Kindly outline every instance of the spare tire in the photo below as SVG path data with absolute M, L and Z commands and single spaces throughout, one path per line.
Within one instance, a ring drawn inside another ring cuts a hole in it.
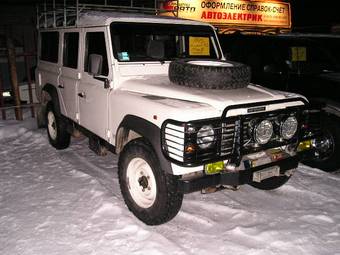
M 245 87 L 250 83 L 251 73 L 250 67 L 240 63 L 229 61 L 199 59 L 183 59 L 179 60 L 171 61 L 169 68 L 169 77 L 170 81 L 176 84 L 189 87 L 212 89 L 235 89 Z

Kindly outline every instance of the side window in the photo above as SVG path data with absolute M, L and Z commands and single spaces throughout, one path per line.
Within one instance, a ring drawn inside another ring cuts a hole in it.
M 59 33 L 57 32 L 41 32 L 41 44 L 40 59 L 42 60 L 51 62 L 56 63 L 58 62 L 58 53 L 59 37 Z
M 85 72 L 89 72 L 89 58 L 91 54 L 94 54 L 102 56 L 102 64 L 101 68 L 100 75 L 107 76 L 108 74 L 108 63 L 106 50 L 105 37 L 104 32 L 88 32 L 86 34 L 85 47 L 86 51 L 85 56 L 85 64 L 84 68 Z
M 63 59 L 63 66 L 76 69 L 78 66 L 78 55 L 79 37 L 79 33 L 77 32 L 67 32 L 69 33 L 64 33 L 64 40 Z

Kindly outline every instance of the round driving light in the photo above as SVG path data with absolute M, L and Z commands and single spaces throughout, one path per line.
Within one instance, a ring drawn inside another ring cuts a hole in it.
M 296 118 L 292 116 L 291 116 L 281 123 L 281 125 L 280 132 L 282 137 L 287 140 L 291 139 L 295 134 L 298 128 L 298 122 Z
M 263 120 L 255 126 L 254 131 L 254 137 L 255 141 L 259 144 L 265 144 L 271 139 L 273 132 L 273 127 L 272 123 L 268 120 Z
M 201 149 L 205 149 L 210 147 L 213 143 L 215 139 L 215 133 L 213 127 L 210 125 L 205 125 L 201 127 L 197 133 L 197 144 Z

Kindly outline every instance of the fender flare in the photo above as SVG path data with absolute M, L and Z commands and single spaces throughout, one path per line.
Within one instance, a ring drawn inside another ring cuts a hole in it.
M 117 136 L 120 129 L 123 128 L 126 130 L 130 130 L 135 132 L 139 134 L 149 142 L 157 156 L 162 169 L 163 170 L 170 174 L 173 174 L 170 161 L 165 158 L 161 146 L 161 129 L 154 124 L 144 119 L 137 116 L 131 115 L 126 115 L 120 124 L 117 130 Z M 118 140 L 116 139 L 116 144 Z
M 50 96 L 54 105 L 56 113 L 59 114 L 61 114 L 61 111 L 60 106 L 58 93 L 56 87 L 51 84 L 47 84 L 43 87 L 42 91 L 43 91 L 47 92 Z

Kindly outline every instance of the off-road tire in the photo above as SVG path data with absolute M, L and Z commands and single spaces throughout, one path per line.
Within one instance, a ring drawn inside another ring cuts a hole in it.
M 171 61 L 169 68 L 169 77 L 170 81 L 178 85 L 189 87 L 209 89 L 219 89 L 221 90 L 243 88 L 249 85 L 251 77 L 251 72 L 250 67 L 240 63 L 229 61 L 216 60 L 183 59 L 179 60 Z
M 331 140 L 332 140 L 333 146 L 332 151 L 328 157 L 324 159 L 317 159 L 306 162 L 304 162 L 305 164 L 315 168 L 318 168 L 324 171 L 328 172 L 332 172 L 337 170 L 340 169 L 340 128 L 339 123 L 340 125 L 340 120 L 339 118 L 328 116 L 330 117 L 328 117 L 322 121 L 322 128 L 324 133 L 329 135 Z
M 52 101 L 47 102 L 46 111 L 46 121 L 47 131 L 49 142 L 53 147 L 59 150 L 66 149 L 70 144 L 70 135 L 67 131 L 66 124 L 63 120 L 61 116 L 56 111 L 54 105 Z M 54 119 L 54 123 L 52 123 L 51 119 Z
M 120 155 L 118 165 L 118 173 L 121 192 L 125 202 L 130 211 L 139 219 L 147 225 L 158 225 L 167 222 L 176 216 L 181 207 L 183 198 L 183 194 L 178 192 L 178 177 L 173 175 L 168 174 L 160 168 L 159 162 L 151 146 L 144 139 L 140 138 L 129 142 L 124 148 Z M 138 201 L 134 200 L 132 195 L 133 179 L 130 184 L 129 179 L 127 175 L 129 164 L 137 159 L 147 163 L 150 167 L 152 171 L 156 185 L 155 186 L 155 201 L 147 208 L 137 205 Z
M 292 176 L 275 176 L 277 177 L 273 177 L 260 181 L 262 182 L 252 182 L 250 185 L 258 189 L 263 190 L 273 190 L 278 188 L 285 184 L 290 178 Z

